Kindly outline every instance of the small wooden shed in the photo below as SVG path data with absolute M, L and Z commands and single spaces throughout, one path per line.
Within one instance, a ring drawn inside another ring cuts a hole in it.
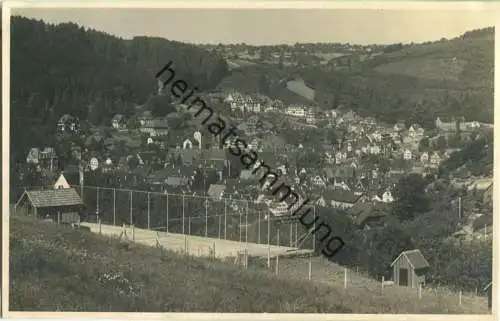
M 425 284 L 425 274 L 428 270 L 429 264 L 422 254 L 418 249 L 402 251 L 397 258 L 391 263 L 393 279 L 395 285 L 411 287 L 418 287 L 420 283 Z
M 17 214 L 32 215 L 38 218 L 45 218 L 49 217 L 53 220 L 58 222 L 73 223 L 79 223 L 79 213 L 83 204 L 82 200 L 74 188 L 61 188 L 59 189 L 25 191 L 15 205 L 15 211 Z

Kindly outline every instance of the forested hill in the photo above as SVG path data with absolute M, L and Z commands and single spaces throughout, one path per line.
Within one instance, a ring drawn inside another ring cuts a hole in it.
M 14 132 L 18 132 L 21 127 L 23 136 L 30 137 L 28 142 L 17 135 L 13 135 L 13 143 L 36 145 L 35 137 L 44 138 L 44 125 L 53 127 L 60 116 L 67 113 L 86 120 L 90 104 L 101 105 L 103 112 L 102 117 L 106 118 L 117 112 L 128 114 L 131 110 L 134 103 L 144 103 L 156 88 L 155 73 L 170 60 L 174 61 L 177 75 L 188 82 L 190 86 L 197 86 L 201 90 L 215 88 L 223 77 L 229 73 L 226 62 L 217 55 L 195 46 L 158 38 L 138 37 L 131 40 L 126 40 L 70 23 L 54 25 L 39 21 L 13 15 L 11 29 L 11 120 Z M 34 123 L 40 126 L 26 126 Z

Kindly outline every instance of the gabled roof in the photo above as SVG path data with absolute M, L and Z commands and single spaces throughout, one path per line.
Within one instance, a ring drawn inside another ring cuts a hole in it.
M 183 177 L 179 177 L 171 176 L 172 177 L 168 177 L 165 183 L 167 184 L 165 185 L 169 185 L 173 187 L 178 187 L 183 186 L 188 184 L 188 179 Z
M 74 188 L 67 188 L 63 189 L 44 190 L 36 191 L 27 191 L 22 195 L 20 201 L 26 194 L 26 196 L 33 206 L 37 208 L 50 207 L 65 206 L 82 205 L 83 203 L 79 195 Z
M 410 264 L 415 270 L 429 267 L 429 264 L 423 255 L 418 249 L 413 249 L 415 250 L 410 250 L 404 251 L 391 263 L 391 267 L 395 264 L 396 260 L 397 262 L 401 256 L 405 256 L 408 260 Z
M 335 177 L 342 178 L 350 178 L 354 177 L 355 173 L 355 171 L 353 167 L 351 166 L 343 166 L 341 167 L 337 167 L 335 173 Z
M 252 174 L 252 171 L 250 170 L 242 170 L 239 177 L 242 179 L 247 179 L 247 180 L 251 179 L 255 179 L 256 177 L 256 175 Z
M 177 174 L 177 171 L 174 169 L 170 167 L 160 170 L 156 171 L 155 171 L 149 174 L 148 177 L 150 179 L 165 179 L 165 180 L 169 177 Z
M 227 158 L 226 151 L 222 149 L 216 149 L 212 148 L 212 149 L 205 150 L 203 153 L 203 159 L 208 160 L 226 160 Z
M 359 212 L 358 211 L 358 215 L 356 219 L 356 224 L 359 226 L 363 226 L 366 221 L 371 218 L 375 218 L 376 219 L 384 217 L 388 215 L 389 215 L 390 211 L 389 205 L 382 203 L 371 206 L 367 206 L 363 208 L 362 209 L 358 207 L 358 209 L 362 210 Z
M 331 191 L 327 191 L 324 195 L 324 199 L 329 201 L 333 200 L 334 201 L 346 203 L 355 203 L 360 197 L 361 196 L 357 195 L 350 191 L 348 191 L 341 189 L 335 189 Z
M 125 119 L 124 115 L 120 114 L 116 114 L 112 119 L 112 121 L 116 121 L 121 122 L 119 121 L 124 121 Z
M 58 188 L 59 186 L 63 186 L 65 188 L 69 187 L 69 184 L 63 174 L 61 173 L 59 177 L 55 183 L 54 186 L 54 188 Z
M 68 114 L 64 114 L 59 120 L 59 122 L 64 123 L 69 121 L 73 121 L 75 118 L 72 116 Z
M 226 187 L 225 185 L 217 184 L 211 184 L 209 188 L 207 194 L 211 197 L 215 197 L 213 198 L 219 197 L 221 196 L 224 191 L 225 191 Z

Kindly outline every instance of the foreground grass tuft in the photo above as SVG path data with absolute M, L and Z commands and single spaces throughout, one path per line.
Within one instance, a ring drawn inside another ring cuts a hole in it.
M 273 312 L 292 313 L 296 312 L 319 313 L 487 313 L 476 306 L 451 304 L 445 300 L 430 297 L 419 301 L 412 296 L 403 296 L 399 293 L 383 295 L 358 289 L 343 290 L 343 284 L 329 284 L 292 278 L 286 273 L 278 277 L 262 268 L 250 268 L 246 271 L 228 263 L 184 256 L 161 249 L 131 244 L 124 246 L 119 240 L 25 218 L 11 218 L 10 233 L 11 274 L 10 311 L 31 311 L 174 312 Z

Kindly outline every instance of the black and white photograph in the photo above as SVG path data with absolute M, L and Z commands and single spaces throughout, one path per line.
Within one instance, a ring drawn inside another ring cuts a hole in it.
M 262 6 L 194 7 L 105 7 L 71 4 L 66 7 L 22 5 L 6 2 L 3 9 L 4 52 L 4 94 L 8 91 L 8 104 L 3 106 L 5 144 L 3 178 L 3 214 L 8 241 L 2 296 L 9 314 L 31 312 L 146 312 L 352 314 L 428 314 L 491 315 L 495 310 L 493 251 L 494 46 L 496 9 L 485 4 L 455 6 L 432 3 L 392 7 L 383 3 L 366 6 L 268 7 Z

